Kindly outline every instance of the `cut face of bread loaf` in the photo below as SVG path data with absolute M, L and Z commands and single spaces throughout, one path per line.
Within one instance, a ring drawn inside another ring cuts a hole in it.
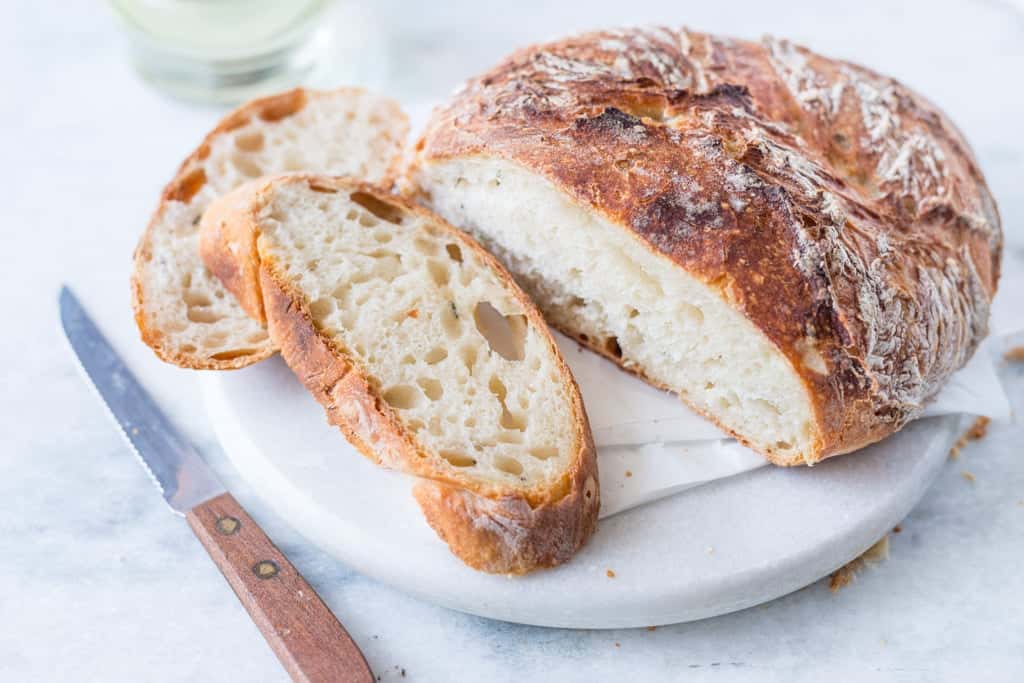
M 998 279 L 1002 237 L 997 208 L 966 142 L 941 112 L 899 83 L 852 64 L 831 60 L 778 39 L 756 43 L 667 28 L 595 32 L 521 50 L 471 82 L 432 116 L 409 168 L 409 189 L 447 220 L 473 234 L 508 266 L 555 326 L 656 385 L 666 388 L 777 464 L 808 464 L 865 446 L 896 431 L 916 416 L 952 373 L 965 363 L 986 333 L 990 302 Z
M 202 369 L 230 369 L 244 366 L 269 356 L 275 350 L 263 327 L 245 314 L 221 283 L 204 268 L 198 256 L 199 219 L 212 200 L 259 176 L 302 170 L 335 174 L 353 174 L 373 182 L 389 182 L 409 128 L 404 115 L 393 101 L 354 88 L 321 93 L 299 89 L 251 102 L 226 117 L 183 164 L 164 192 L 161 201 L 137 248 L 132 282 L 134 314 L 143 339 L 164 360 L 181 366 Z
M 415 492 L 428 520 L 459 557 L 476 568 L 494 572 L 519 573 L 565 561 L 591 533 L 598 507 L 595 455 L 578 391 L 540 315 L 494 259 L 470 239 L 423 210 L 355 181 L 316 176 L 290 176 L 246 186 L 215 203 L 204 215 L 200 253 L 212 272 L 220 276 L 254 319 L 265 321 L 271 338 L 287 362 L 353 444 L 375 462 L 423 478 Z
M 759 448 L 785 457 L 810 449 L 815 439 L 814 414 L 806 392 L 786 357 L 749 320 L 723 300 L 721 292 L 691 276 L 600 215 L 586 210 L 557 190 L 549 181 L 505 160 L 480 158 L 436 163 L 423 178 L 435 210 L 456 225 L 465 226 L 516 275 L 518 281 L 556 327 L 660 387 L 679 393 L 698 411 L 711 416 Z

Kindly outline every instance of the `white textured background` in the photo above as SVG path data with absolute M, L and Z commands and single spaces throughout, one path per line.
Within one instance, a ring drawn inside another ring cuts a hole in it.
M 0 155 L 0 236 L 0 657 L 0 680 L 164 681 L 199 680 L 277 681 L 285 678 L 275 659 L 182 520 L 169 515 L 78 376 L 57 331 L 55 295 L 60 282 L 70 281 L 141 377 L 235 489 L 238 496 L 337 612 L 383 680 L 441 681 L 452 680 L 823 680 L 1024 680 L 1024 428 L 1002 425 L 953 463 L 892 540 L 892 558 L 834 596 L 822 582 L 771 604 L 704 622 L 646 631 L 581 632 L 522 627 L 461 615 L 413 600 L 346 569 L 287 529 L 254 499 L 224 462 L 201 408 L 193 375 L 161 364 L 138 342 L 128 307 L 128 258 L 162 185 L 221 112 L 174 102 L 144 87 L 128 68 L 116 30 L 102 3 L 81 1 L 0 3 Z M 1024 138 L 1019 131 L 1024 115 L 1024 2 L 989 0 L 950 2 L 659 2 L 591 0 L 585 3 L 520 2 L 374 3 L 348 11 L 373 27 L 348 36 L 365 42 L 350 62 L 332 71 L 391 92 L 411 106 L 445 96 L 459 81 L 523 43 L 600 26 L 661 22 L 748 37 L 774 33 L 897 76 L 947 110 L 971 141 L 1000 204 L 1011 248 L 1007 258 L 1024 258 Z M 1024 408 L 1024 367 L 1003 370 L 1017 409 Z

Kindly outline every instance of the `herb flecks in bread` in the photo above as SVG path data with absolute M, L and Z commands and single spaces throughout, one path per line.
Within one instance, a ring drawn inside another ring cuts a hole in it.
M 266 175 L 303 170 L 335 174 L 353 174 L 374 182 L 389 182 L 409 128 L 404 115 L 394 102 L 357 89 L 317 92 L 298 89 L 251 102 L 226 117 L 188 158 L 165 189 L 159 205 L 136 250 L 132 286 L 135 317 L 143 339 L 164 361 L 197 369 L 232 369 L 250 364 L 273 354 L 274 347 L 261 324 L 247 316 L 217 278 L 207 271 L 198 257 L 199 219 L 212 201 L 251 179 Z
M 856 65 L 825 58 L 784 41 L 747 42 L 681 30 L 656 28 L 597 32 L 520 50 L 458 92 L 451 103 L 435 111 L 408 170 L 409 189 L 452 223 L 468 230 L 503 261 L 553 324 L 652 384 L 677 392 L 683 400 L 777 464 L 811 463 L 865 446 L 899 429 L 916 416 L 949 376 L 966 362 L 987 330 L 990 302 L 998 279 L 1002 237 L 996 206 L 966 142 L 941 111 L 897 82 Z
M 430 213 L 353 180 L 299 174 L 252 183 L 219 200 L 204 215 L 200 254 L 256 320 L 265 320 L 269 334 L 292 369 L 354 445 L 375 462 L 422 478 L 413 491 L 429 522 L 462 560 L 487 572 L 520 573 L 565 562 L 592 533 L 599 505 L 595 452 L 578 391 L 540 315 L 499 264 L 477 244 Z

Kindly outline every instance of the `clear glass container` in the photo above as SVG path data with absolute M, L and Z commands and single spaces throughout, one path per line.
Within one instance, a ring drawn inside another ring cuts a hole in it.
M 197 101 L 232 103 L 299 84 L 314 67 L 327 49 L 331 39 L 332 23 L 323 21 L 334 0 L 109 0 L 128 36 L 132 59 L 137 70 L 146 80 L 178 97 Z

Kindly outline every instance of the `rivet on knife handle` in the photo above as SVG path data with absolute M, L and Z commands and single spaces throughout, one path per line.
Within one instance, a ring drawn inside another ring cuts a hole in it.
M 297 681 L 331 681 L 367 683 L 374 681 L 373 674 L 355 643 L 316 593 L 229 493 L 225 493 L 195 507 L 185 515 L 188 522 L 292 678 Z

